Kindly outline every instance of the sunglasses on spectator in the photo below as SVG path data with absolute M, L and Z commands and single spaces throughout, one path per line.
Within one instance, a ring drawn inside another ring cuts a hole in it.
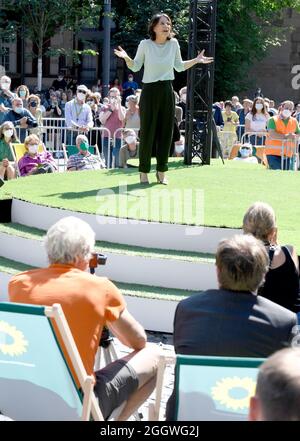
M 87 92 L 83 90 L 79 89 L 78 88 L 77 92 L 85 94 L 87 94 Z

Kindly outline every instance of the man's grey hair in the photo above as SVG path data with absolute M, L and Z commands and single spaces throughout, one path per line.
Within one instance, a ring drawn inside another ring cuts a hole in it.
M 300 421 L 300 349 L 295 347 L 283 349 L 277 352 L 265 361 L 261 366 L 259 370 L 256 389 L 256 396 L 259 400 L 262 410 L 263 420 L 268 421 Z
M 76 146 L 80 146 L 80 144 L 83 140 L 83 142 L 87 142 L 89 144 L 88 138 L 84 135 L 83 134 L 79 134 L 76 138 Z
M 67 264 L 77 263 L 78 259 L 89 260 L 94 249 L 95 243 L 95 234 L 89 224 L 78 218 L 71 216 L 63 218 L 50 227 L 44 240 L 44 243 L 50 264 L 56 263 Z

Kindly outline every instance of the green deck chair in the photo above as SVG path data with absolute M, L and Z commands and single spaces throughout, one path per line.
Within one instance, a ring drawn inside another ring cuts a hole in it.
M 218 357 L 177 355 L 173 357 L 161 357 L 159 364 L 156 389 L 156 399 L 154 404 L 149 407 L 149 420 L 158 420 L 160 416 L 160 405 L 164 371 L 167 364 L 175 364 L 175 394 L 176 398 L 175 415 L 175 420 L 180 421 L 244 421 L 248 419 L 249 399 L 254 395 L 258 368 L 264 360 L 253 358 Z
M 258 368 L 264 360 L 260 359 L 216 357 L 186 356 L 178 355 L 176 359 L 175 375 L 176 381 L 175 385 L 176 395 L 176 407 L 175 416 L 176 420 L 203 421 L 242 421 L 248 419 L 249 399 L 255 394 L 256 380 Z
M 14 420 L 47 420 L 89 420 L 92 416 L 93 420 L 103 420 L 97 400 L 93 392 L 93 377 L 87 375 L 61 307 L 57 304 L 50 307 L 10 303 L 0 303 L 0 412 Z M 80 383 L 80 393 L 76 385 L 61 349 L 54 330 L 53 323 L 57 326 Z

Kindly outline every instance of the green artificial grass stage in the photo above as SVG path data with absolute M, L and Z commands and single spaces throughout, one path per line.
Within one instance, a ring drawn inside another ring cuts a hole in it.
M 181 160 L 173 159 L 170 163 L 168 175 L 169 183 L 167 187 L 155 183 L 154 165 L 150 176 L 151 186 L 140 186 L 138 170 L 133 168 L 85 172 L 62 173 L 28 177 L 8 182 L 0 189 L 0 198 L 11 196 L 34 203 L 82 212 L 172 223 L 239 228 L 246 210 L 254 201 L 263 201 L 272 205 L 276 212 L 279 231 L 279 239 L 281 243 L 291 243 L 300 250 L 300 232 L 298 226 L 300 215 L 300 173 L 294 172 L 270 171 L 259 165 L 241 164 L 236 161 L 226 161 L 224 166 L 220 159 L 212 161 L 210 166 L 184 166 Z M 201 190 L 204 197 L 204 217 L 201 216 Z

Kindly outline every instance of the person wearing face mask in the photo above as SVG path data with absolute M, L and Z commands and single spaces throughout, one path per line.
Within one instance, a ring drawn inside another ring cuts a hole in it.
M 141 122 L 140 139 L 139 160 L 140 184 L 149 184 L 148 175 L 151 168 L 151 160 L 153 148 L 155 148 L 157 162 L 156 167 L 156 179 L 158 183 L 164 185 L 168 183 L 165 173 L 168 169 L 168 160 L 173 139 L 175 107 L 175 102 L 172 82 L 174 78 L 174 69 L 180 73 L 200 63 L 208 64 L 213 62 L 213 58 L 204 56 L 204 51 L 198 54 L 194 59 L 183 61 L 178 40 L 174 38 L 171 19 L 166 13 L 158 13 L 153 16 L 149 24 L 148 30 L 150 38 L 140 41 L 135 58 L 131 59 L 122 47 L 115 49 L 115 55 L 125 60 L 127 67 L 132 71 L 137 73 L 144 65 L 143 87 L 139 105 L 140 109 Z
M 123 83 L 122 88 L 123 88 L 122 99 L 122 105 L 125 106 L 126 101 L 129 96 L 134 95 L 135 95 L 135 92 L 139 87 L 138 83 L 134 81 L 134 78 L 132 74 L 131 73 L 128 75 L 128 79 L 127 81 Z
M 26 152 L 23 157 L 19 160 L 18 165 L 19 170 L 21 176 L 26 176 L 47 173 L 51 173 L 57 171 L 57 166 L 55 160 L 50 152 L 46 151 L 45 146 L 42 152 L 39 152 L 39 147 L 41 142 L 38 136 L 33 134 L 26 137 L 24 141 Z
M 87 95 L 87 103 L 90 107 L 92 112 L 94 127 L 100 127 L 101 125 L 99 117 L 100 115 L 100 108 L 99 104 L 100 104 L 99 94 L 97 93 L 92 93 Z M 90 141 L 91 145 L 93 145 L 97 144 L 101 152 L 102 150 L 102 141 L 101 132 L 97 130 L 93 130 L 90 136 Z
M 11 79 L 7 76 L 5 75 L 1 77 L 0 82 L 0 123 L 1 125 L 4 121 L 4 117 L 6 112 L 12 108 L 12 100 L 16 95 L 11 92 L 10 90 L 11 84 Z
M 265 142 L 265 138 L 263 135 L 267 130 L 267 124 L 270 117 L 265 105 L 264 99 L 262 97 L 258 97 L 254 99 L 252 108 L 247 114 L 245 118 L 245 133 L 254 133 L 249 138 L 249 142 L 253 145 L 258 146 L 262 146 Z
M 140 128 L 140 119 L 138 101 L 138 97 L 134 95 L 129 95 L 126 100 L 128 105 L 128 107 L 126 111 L 124 123 L 126 129 L 136 129 L 137 134 Z
M 78 153 L 70 156 L 67 163 L 67 171 L 76 171 L 93 170 L 97 170 L 105 168 L 105 163 L 97 156 L 90 153 L 89 148 L 89 141 L 85 135 L 78 135 L 76 139 L 76 144 L 78 151 Z
M 66 103 L 65 108 L 65 119 L 66 127 L 75 129 L 81 132 L 87 133 L 94 125 L 92 112 L 90 106 L 86 102 L 86 97 L 89 93 L 89 89 L 84 85 L 79 85 L 77 88 L 76 97 L 70 101 Z M 76 131 L 68 132 L 67 139 L 67 144 L 74 144 L 75 139 Z
M 126 143 L 120 148 L 119 163 L 121 168 L 128 168 L 127 162 L 129 159 L 138 158 L 138 154 L 139 144 L 137 140 L 137 136 L 135 131 L 131 129 L 125 129 L 123 133 L 123 139 Z
M 12 123 L 10 122 L 6 122 L 1 125 L 0 130 L 0 178 L 4 180 L 8 180 L 16 178 L 16 173 L 14 164 L 14 160 L 11 148 L 11 144 L 19 142 L 17 138 L 16 132 Z
M 122 135 L 120 130 L 124 125 L 126 111 L 122 104 L 120 93 L 117 88 L 113 88 L 109 90 L 108 99 L 109 97 L 109 104 L 102 107 L 100 114 L 100 121 L 105 128 L 109 130 L 111 138 L 109 139 L 106 131 L 103 138 L 103 152 L 107 166 L 110 167 L 112 163 L 112 155 L 114 156 L 115 162 L 115 167 L 119 167 L 119 156 L 121 145 L 121 139 Z M 113 146 L 113 149 L 109 148 L 109 147 L 115 138 L 115 146 Z
M 179 140 L 175 142 L 174 155 L 176 157 L 183 157 L 184 155 L 185 144 L 185 140 L 183 136 L 181 136 Z
M 19 137 L 21 142 L 24 142 L 26 135 L 26 130 L 24 129 L 29 129 L 37 127 L 38 125 L 37 121 L 30 112 L 30 111 L 24 108 L 22 99 L 18 97 L 12 100 L 12 109 L 6 112 L 4 117 L 5 121 L 11 121 L 15 127 L 19 127 L 20 129 Z
M 291 116 L 294 110 L 294 102 L 287 100 L 281 104 L 279 115 L 277 115 L 271 118 L 268 123 L 268 136 L 266 142 L 266 147 L 265 152 L 267 157 L 269 168 L 275 170 L 281 169 L 285 170 L 289 170 L 293 167 L 292 157 L 297 154 L 298 140 L 299 140 L 300 130 L 297 119 Z
M 43 120 L 42 122 L 43 116 L 40 106 L 41 101 L 38 95 L 31 94 L 28 98 L 28 109 L 36 120 L 37 120 L 38 126 L 29 130 L 29 134 L 35 134 L 40 137 L 42 135 L 43 131 Z
M 16 92 L 17 96 L 21 98 L 23 102 L 23 108 L 28 108 L 28 104 L 29 90 L 27 86 L 25 85 L 20 85 L 16 90 Z
M 252 156 L 252 150 L 253 152 L 252 145 L 249 143 L 245 143 L 239 147 L 239 155 L 233 159 L 236 161 L 241 161 L 239 162 L 249 163 L 258 164 L 258 161 L 256 157 L 254 156 Z

